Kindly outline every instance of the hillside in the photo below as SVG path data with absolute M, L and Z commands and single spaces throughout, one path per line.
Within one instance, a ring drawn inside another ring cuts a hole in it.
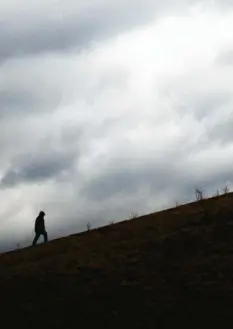
M 41 328 L 143 328 L 209 328 L 213 326 L 231 327 L 233 318 L 233 193 L 152 214 L 87 232 L 52 241 L 45 245 L 40 245 L 0 255 L 1 324 L 5 322 L 4 327 Z

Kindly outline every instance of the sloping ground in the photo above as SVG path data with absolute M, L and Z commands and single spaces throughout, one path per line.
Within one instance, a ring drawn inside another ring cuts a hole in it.
M 142 217 L 88 232 L 53 241 L 46 245 L 42 245 L 0 255 L 1 324 L 5 323 L 4 328 L 20 327 L 25 328 L 128 328 L 188 328 L 233 327 L 233 193 L 228 195 L 210 199 Z

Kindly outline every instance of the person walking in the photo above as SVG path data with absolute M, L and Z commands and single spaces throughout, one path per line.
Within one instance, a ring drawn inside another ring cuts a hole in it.
M 35 224 L 35 237 L 32 244 L 33 246 L 36 245 L 37 242 L 40 237 L 40 235 L 43 235 L 44 237 L 44 243 L 48 241 L 48 236 L 45 228 L 45 224 L 44 217 L 45 215 L 44 211 L 40 211 L 40 212 L 36 219 Z

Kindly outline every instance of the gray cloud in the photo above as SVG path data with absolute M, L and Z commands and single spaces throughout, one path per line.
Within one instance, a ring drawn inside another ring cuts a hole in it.
M 96 1 L 82 1 L 77 2 L 73 0 L 59 1 L 41 1 L 40 5 L 28 1 L 24 1 L 24 6 L 17 3 L 2 10 L 6 13 L 2 18 L 0 26 L 0 41 L 1 45 L 0 58 L 4 59 L 11 57 L 38 54 L 46 52 L 65 51 L 74 48 L 81 50 L 82 48 L 89 47 L 93 43 L 116 35 L 132 27 L 142 24 L 146 24 L 152 19 L 157 16 L 184 9 L 195 1 L 187 0 L 173 1 L 169 0 L 163 1 L 148 0 L 120 1 L 112 0 L 108 2 L 102 0 Z
M 44 158 L 38 154 L 36 159 L 30 159 L 30 155 L 26 156 L 23 162 L 19 166 L 13 164 L 10 169 L 6 172 L 1 181 L 2 187 L 12 187 L 21 183 L 34 182 L 42 182 L 45 180 L 53 178 L 60 174 L 64 170 L 69 170 L 72 166 L 76 157 L 76 155 L 59 154 L 59 153 L 52 152 L 48 157 Z
M 91 3 L 77 2 L 70 0 L 61 2 L 41 2 L 40 8 L 27 1 L 27 10 L 23 10 L 17 7 L 6 16 L 2 18 L 0 33 L 0 42 L 1 44 L 0 57 L 5 58 L 13 56 L 24 56 L 28 54 L 37 54 L 42 52 L 61 51 L 76 47 L 80 49 L 89 45 L 93 41 L 97 41 L 114 35 L 136 24 L 146 23 L 149 19 L 153 17 L 157 6 L 150 0 L 143 1 L 139 0 L 125 3 L 121 1 L 112 1 L 108 3 L 101 1 Z M 18 14 L 14 15 L 16 10 L 18 10 Z
M 226 116 L 225 121 L 223 118 L 223 121 L 214 125 L 214 126 L 209 128 L 207 132 L 207 136 L 209 141 L 216 141 L 224 145 L 231 143 L 232 143 L 233 139 L 233 128 L 232 130 L 233 124 L 233 116 L 232 114 L 228 116 Z
M 57 1 L 42 1 L 39 3 L 26 0 L 20 4 L 14 1 L 7 5 L 0 4 L 0 42 L 1 46 L 0 53 L 0 59 L 5 60 L 11 57 L 23 57 L 27 56 L 53 52 L 80 50 L 84 48 L 92 46 L 97 42 L 116 35 L 133 27 L 145 24 L 156 17 L 186 10 L 190 4 L 193 5 L 196 3 L 205 4 L 212 4 L 210 0 L 206 1 L 194 0 L 164 1 L 146 0 L 122 1 L 112 0 L 108 2 L 103 0 L 95 1 L 82 1 L 76 2 L 75 0 Z M 216 4 L 221 5 L 220 8 L 225 8 L 233 7 L 231 1 L 217 1 Z
M 138 166 L 136 160 L 134 165 L 132 161 L 127 163 L 127 160 L 122 159 L 114 162 L 114 170 L 113 165 L 109 164 L 109 170 L 101 172 L 101 174 L 87 183 L 82 191 L 82 195 L 87 199 L 96 202 L 107 202 L 112 199 L 122 198 L 122 203 L 125 195 L 136 195 L 145 189 L 145 203 L 152 198 L 159 198 L 163 195 L 169 195 L 177 198 L 182 201 L 189 201 L 193 198 L 195 187 L 203 188 L 207 191 L 213 192 L 217 187 L 221 188 L 227 182 L 233 184 L 233 173 L 229 165 L 231 157 L 225 162 L 218 159 L 219 163 L 216 168 L 216 161 L 211 154 L 208 158 L 208 148 L 212 141 L 208 143 L 206 150 L 199 147 L 199 151 L 206 152 L 206 157 L 196 160 L 197 153 L 195 150 L 196 146 L 188 146 L 180 152 L 178 143 L 176 146 L 177 152 L 172 152 L 168 155 L 164 154 L 163 158 L 156 160 L 156 154 L 155 159 L 151 162 L 146 161 Z M 134 159 L 134 153 L 130 154 Z M 208 172 L 205 170 L 208 166 Z
M 147 162 L 138 166 L 136 160 L 134 165 L 132 160 L 127 163 L 127 159 L 121 159 L 115 160 L 111 163 L 109 163 L 109 170 L 103 172 L 86 185 L 82 193 L 89 199 L 96 201 L 101 201 L 106 200 L 110 197 L 117 197 L 118 194 L 122 194 L 126 195 L 135 193 L 141 186 L 145 185 L 148 187 L 152 194 L 167 188 L 176 181 L 179 173 L 179 171 L 175 164 L 177 159 L 172 157 L 174 167 L 169 164 L 171 160 L 170 158 L 166 158 L 155 160 L 151 163 Z M 132 157 L 133 159 L 133 152 Z
M 62 92 L 58 88 L 56 82 L 52 83 L 50 77 L 52 73 L 45 70 L 42 71 L 39 67 L 40 61 L 37 66 L 35 62 L 33 66 L 30 62 L 20 61 L 9 61 L 5 62 L 0 69 L 1 73 L 0 82 L 0 116 L 1 120 L 6 120 L 20 118 L 24 121 L 25 115 L 28 117 L 36 114 L 40 114 L 54 111 L 62 100 Z
M 2 135 L 5 140 L 2 150 L 2 157 L 8 160 L 2 168 L 1 188 L 16 187 L 21 184 L 42 183 L 50 179 L 65 179 L 67 171 L 71 171 L 79 157 L 80 153 L 80 142 L 82 139 L 82 129 L 77 125 L 73 126 L 72 124 L 67 122 L 64 127 L 60 127 L 58 122 L 54 119 L 54 114 L 40 117 L 34 116 L 32 121 L 28 115 L 25 120 L 21 120 L 20 125 L 17 125 L 18 120 L 14 121 L 9 121 L 8 126 L 13 128 L 16 123 L 16 130 L 12 132 L 11 138 L 7 146 L 6 137 L 8 134 L 8 130 L 2 131 Z M 19 146 L 17 149 L 17 141 Z
M 34 91 L 25 89 L 19 86 L 19 88 L 13 89 L 9 88 L 5 90 L 0 90 L 0 118 L 3 119 L 7 118 L 8 121 L 10 117 L 20 117 L 20 116 L 33 114 L 35 112 L 47 111 L 55 108 L 59 102 L 56 96 L 53 99 L 48 89 L 47 94 L 42 90 Z

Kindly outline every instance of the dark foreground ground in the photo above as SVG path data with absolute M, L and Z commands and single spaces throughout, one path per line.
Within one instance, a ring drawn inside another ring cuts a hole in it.
M 1 303 L 0 316 L 2 328 L 109 328 L 143 328 L 208 328 L 215 327 L 222 328 L 233 328 L 233 193 L 217 198 L 210 199 L 142 217 L 88 232 L 53 241 L 46 244 L 0 255 L 0 297 Z

